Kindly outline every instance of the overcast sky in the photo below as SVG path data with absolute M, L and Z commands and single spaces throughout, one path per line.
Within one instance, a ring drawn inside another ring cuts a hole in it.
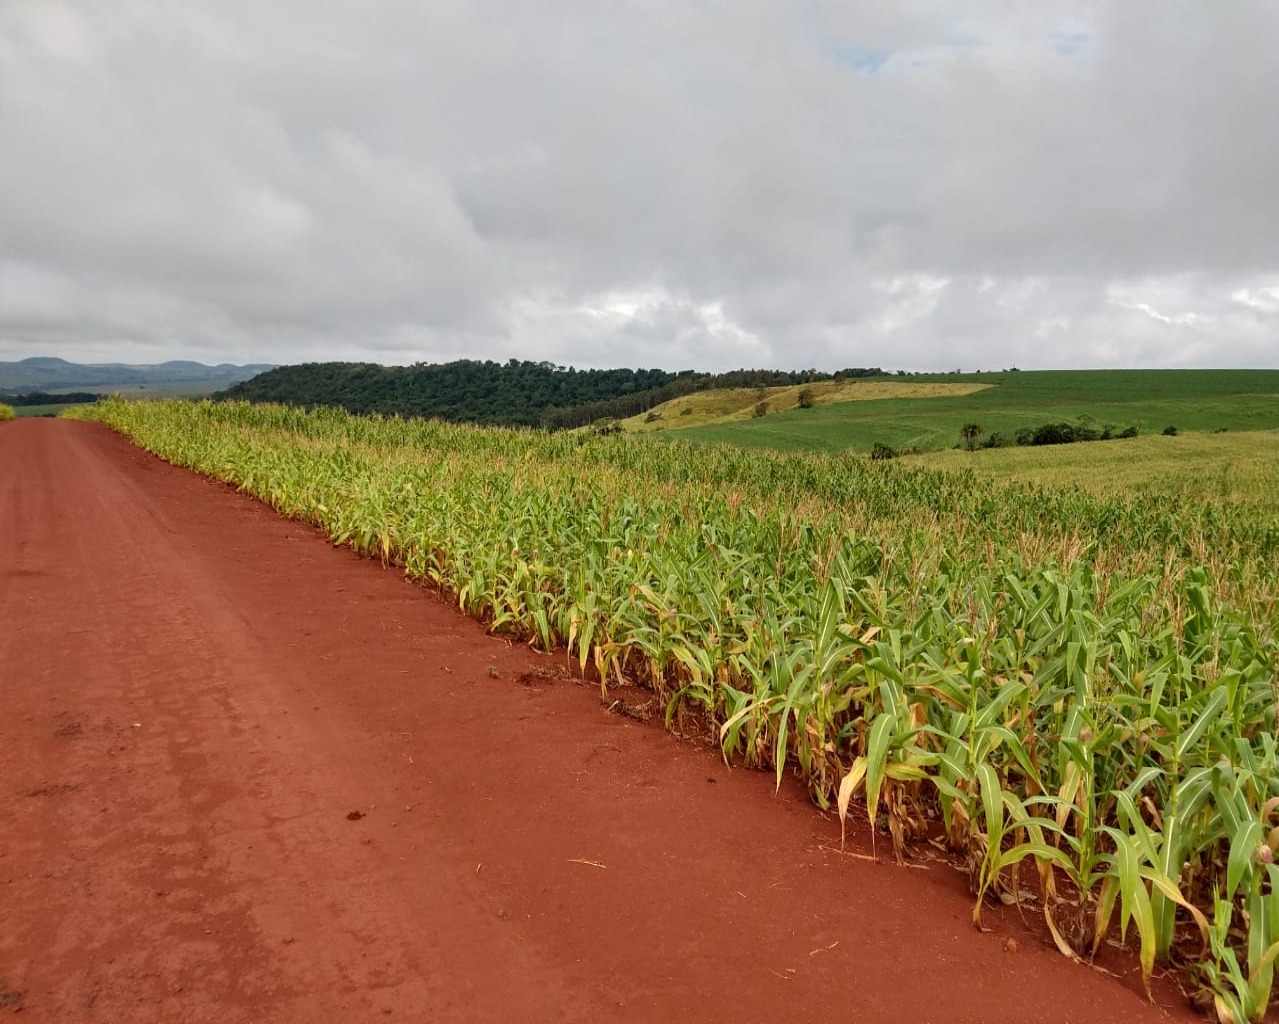
M 517 357 L 581 366 L 978 368 L 1096 366 L 1279 366 L 1279 0 L 990 0 L 986 2 L 845 0 L 0 0 L 0 360 L 51 354 L 84 361 L 368 359 L 388 363 Z

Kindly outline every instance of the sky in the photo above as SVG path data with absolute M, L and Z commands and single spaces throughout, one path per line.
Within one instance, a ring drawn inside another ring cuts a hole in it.
M 50 354 L 83 361 L 295 362 L 346 358 L 398 364 L 468 358 L 544 360 L 577 367 L 974 369 L 1080 367 L 1279 367 L 1279 0 L 1034 0 L 536 0 L 0 0 L 0 360 Z

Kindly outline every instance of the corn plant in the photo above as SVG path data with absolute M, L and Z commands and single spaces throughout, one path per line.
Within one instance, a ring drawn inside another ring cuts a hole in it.
M 1112 934 L 1135 937 L 1145 978 L 1159 962 L 1189 958 L 1224 1020 L 1259 1019 L 1269 1005 L 1279 932 L 1274 853 L 1279 846 L 1274 709 L 1279 691 L 1279 520 L 1255 508 L 1164 496 L 1099 497 L 835 455 L 798 456 L 581 435 L 487 429 L 237 403 L 105 401 L 77 413 L 104 422 L 170 461 L 219 478 L 446 594 L 493 630 L 563 654 L 581 672 L 595 671 L 602 689 L 622 680 L 651 687 L 670 725 L 689 717 L 710 726 L 729 762 L 800 775 L 821 807 L 835 806 L 846 828 L 858 799 L 873 837 L 885 827 L 902 859 L 935 821 L 969 871 L 977 925 L 986 899 L 1022 901 L 1022 866 L 1033 865 L 1046 925 L 1064 954 L 1092 958 Z

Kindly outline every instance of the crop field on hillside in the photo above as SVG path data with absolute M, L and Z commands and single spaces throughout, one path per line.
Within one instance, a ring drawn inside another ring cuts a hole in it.
M 753 418 L 761 401 L 774 413 L 796 408 L 802 394 L 807 393 L 813 408 L 834 404 L 892 399 L 928 399 L 944 397 L 956 398 L 972 394 L 993 385 L 973 381 L 957 382 L 935 380 L 925 381 L 886 379 L 855 379 L 759 388 L 715 388 L 692 393 L 663 403 L 651 411 L 621 421 L 622 428 L 633 433 L 730 423 Z
M 1082 488 L 1105 497 L 1132 494 L 1162 495 L 1187 500 L 1246 504 L 1264 513 L 1279 514 L 1279 431 L 1180 434 L 1174 438 L 1158 435 L 1114 442 L 991 449 L 974 451 L 948 450 L 907 457 L 908 463 L 951 471 L 971 470 L 981 478 L 1048 485 L 1057 488 Z
M 1047 371 L 913 377 L 909 381 L 988 385 L 967 395 L 895 398 L 797 408 L 794 401 L 773 400 L 767 415 L 680 429 L 679 417 L 663 414 L 664 437 L 793 451 L 870 451 L 876 442 L 901 450 L 933 451 L 959 445 L 961 426 L 976 422 L 986 438 L 993 434 L 1013 435 L 1020 428 L 1055 422 L 1078 422 L 1082 416 L 1099 428 L 1112 427 L 1115 433 L 1134 425 L 1142 435 L 1159 434 L 1170 425 L 1180 432 L 1279 430 L 1279 371 L 1181 370 L 1153 371 Z
M 1251 506 L 1158 496 L 1106 497 L 842 456 L 805 456 L 463 427 L 236 404 L 109 401 L 84 410 L 170 461 L 222 479 L 445 592 L 491 627 L 595 668 L 604 686 L 626 679 L 652 688 L 670 723 L 709 727 L 730 761 L 801 775 L 817 804 L 884 829 L 898 858 L 932 840 L 944 844 L 969 870 L 977 922 L 987 899 L 1035 906 L 1063 954 L 1087 958 L 1112 938 L 1130 938 L 1148 977 L 1158 963 L 1180 963 L 1212 996 L 1221 1019 L 1258 1019 L 1268 1006 L 1279 939 L 1279 791 L 1274 709 L 1279 691 L 1279 519 Z

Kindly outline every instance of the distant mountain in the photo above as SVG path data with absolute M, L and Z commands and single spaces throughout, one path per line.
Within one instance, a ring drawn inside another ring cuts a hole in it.
M 272 364 L 235 365 L 231 364 L 208 365 L 193 361 L 177 360 L 154 364 L 78 364 L 54 357 L 32 357 L 15 362 L 0 362 L 0 392 L 23 393 L 34 391 L 64 391 L 69 390 L 109 392 L 116 389 L 150 389 L 190 393 L 216 391 L 244 381 L 273 368 Z

